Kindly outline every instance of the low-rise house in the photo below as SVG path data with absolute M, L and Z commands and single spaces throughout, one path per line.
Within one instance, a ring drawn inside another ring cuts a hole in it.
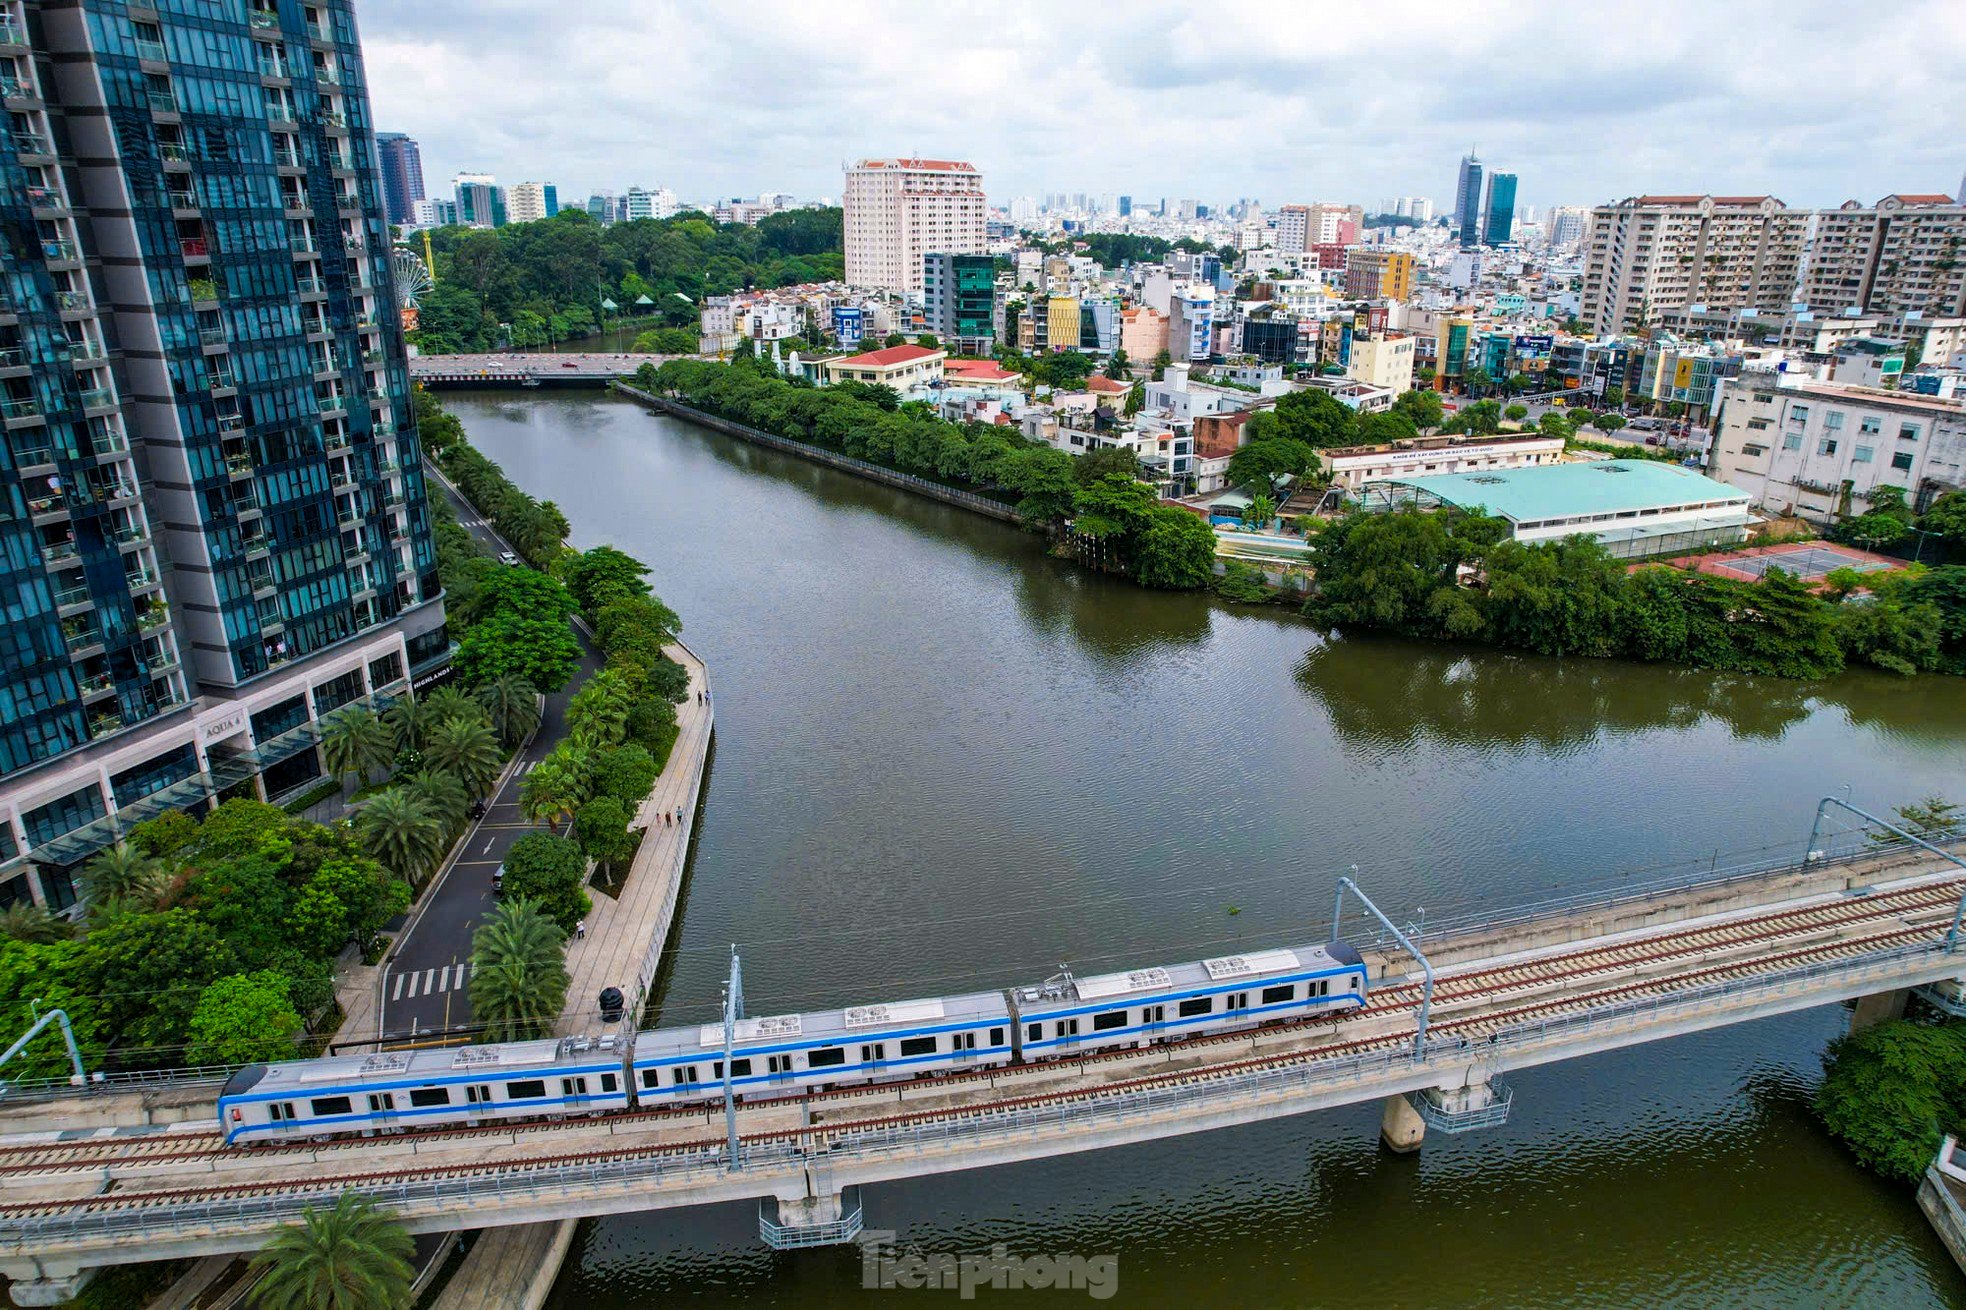
M 826 361 L 821 367 L 822 381 L 830 385 L 849 380 L 892 387 L 899 393 L 927 387 L 942 381 L 947 352 L 913 345 L 903 345 Z

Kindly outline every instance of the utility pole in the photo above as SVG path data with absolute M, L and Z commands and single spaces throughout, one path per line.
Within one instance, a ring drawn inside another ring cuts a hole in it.
M 731 948 L 731 966 L 729 979 L 724 996 L 724 1040 L 723 1085 L 729 1167 L 734 1172 L 741 1169 L 733 1090 L 733 1071 L 736 1022 L 743 1014 L 741 962 L 734 943 Z

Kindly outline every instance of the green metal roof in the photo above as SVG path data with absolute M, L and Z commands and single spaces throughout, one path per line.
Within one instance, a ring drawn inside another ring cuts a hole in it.
M 1470 510 L 1481 509 L 1519 523 L 1634 510 L 1661 510 L 1720 501 L 1747 504 L 1747 493 L 1678 465 L 1646 460 L 1608 460 L 1394 479 L 1390 482 L 1428 493 L 1446 503 Z

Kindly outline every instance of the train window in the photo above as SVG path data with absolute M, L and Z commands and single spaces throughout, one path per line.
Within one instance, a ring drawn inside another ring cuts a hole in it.
M 846 1058 L 845 1048 L 830 1047 L 828 1048 L 815 1048 L 807 1053 L 807 1067 L 830 1067 L 843 1065 Z
M 910 1057 L 933 1055 L 937 1050 L 937 1043 L 935 1037 L 920 1037 L 916 1038 L 901 1039 L 899 1047 L 901 1056 Z
M 473 1104 L 490 1104 L 492 1098 L 489 1085 L 468 1085 L 467 1090 L 467 1102 Z
M 296 1117 L 292 1103 L 269 1103 L 270 1120 L 274 1122 L 290 1121 Z
M 1229 1012 L 1248 1008 L 1248 1002 L 1247 993 L 1233 993 L 1226 996 L 1224 1009 Z
M 601 1074 L 601 1089 L 605 1092 L 614 1092 L 618 1090 L 618 1080 L 617 1075 L 611 1073 Z
M 1294 997 L 1294 987 L 1290 985 L 1284 985 L 1264 988 L 1261 998 L 1264 1005 L 1269 1005 L 1291 1001 Z
M 743 1059 L 736 1059 L 731 1062 L 731 1075 L 732 1079 L 747 1077 L 752 1073 L 752 1061 L 748 1058 Z M 712 1078 L 720 1081 L 724 1076 L 724 1062 L 720 1060 L 712 1063 Z
M 332 1097 L 315 1098 L 310 1101 L 311 1114 L 316 1117 L 349 1114 L 352 1108 L 350 1097 Z
M 409 1095 L 411 1107 L 428 1107 L 450 1105 L 450 1095 L 448 1089 L 439 1087 L 437 1088 L 417 1088 L 410 1091 Z
M 860 1051 L 860 1058 L 862 1062 L 881 1062 L 886 1060 L 885 1043 L 863 1044 Z
M 1069 1020 L 1062 1020 L 1055 1023 L 1055 1036 L 1061 1039 L 1070 1036 L 1076 1036 L 1079 1031 L 1079 1021 L 1074 1018 Z
M 1027 1031 L 1026 1036 L 1027 1040 L 1034 1041 L 1040 1039 L 1042 1032 L 1042 1028 L 1041 1024 L 1035 1023 L 1027 1025 Z
M 792 1058 L 790 1054 L 768 1056 L 768 1072 L 772 1075 L 785 1075 L 793 1072 Z
M 561 1079 L 562 1095 L 568 1097 L 587 1095 L 588 1089 L 587 1080 L 583 1077 Z
M 1123 1027 L 1127 1024 L 1128 1013 L 1125 1009 L 1099 1013 L 1093 1016 L 1093 1031 L 1107 1031 Z
M 508 1100 L 513 1101 L 531 1099 L 543 1099 L 546 1095 L 546 1085 L 544 1080 L 516 1080 L 509 1082 L 506 1086 Z
M 695 1066 L 676 1066 L 673 1075 L 673 1082 L 677 1085 L 694 1084 L 697 1080 L 697 1070 Z M 659 1079 L 659 1070 L 649 1070 L 644 1072 L 644 1087 L 654 1087 Z
M 999 1027 L 993 1027 L 990 1031 L 989 1042 L 994 1046 L 1003 1044 L 1004 1038 L 1004 1030 Z
M 1324 996 L 1329 994 L 1330 986 L 1330 979 L 1320 979 L 1317 984 L 1317 995 Z
M 1183 1018 L 1193 1017 L 1210 1014 L 1212 1010 L 1212 997 L 1199 997 L 1181 1001 L 1178 1006 L 1178 1015 Z
M 394 1110 L 394 1094 L 384 1093 L 382 1094 L 369 1094 L 368 1099 L 368 1105 L 371 1113 L 389 1112 Z
M 1143 1022 L 1150 1024 L 1157 1024 L 1165 1022 L 1165 1005 L 1155 1005 L 1143 1008 L 1142 1015 Z
M 976 1033 L 971 1031 L 952 1034 L 952 1051 L 973 1051 L 976 1046 Z

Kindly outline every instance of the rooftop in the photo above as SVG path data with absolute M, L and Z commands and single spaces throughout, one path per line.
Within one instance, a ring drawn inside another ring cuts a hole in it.
M 915 345 L 901 345 L 830 361 L 836 365 L 864 367 L 886 367 L 933 358 L 946 358 L 946 352 L 929 349 Z
M 862 169 L 875 168 L 893 168 L 913 170 L 964 172 L 976 172 L 972 164 L 959 161 L 913 158 L 892 158 L 888 159 L 863 159 L 855 166 Z
M 994 360 L 966 360 L 957 359 L 944 361 L 944 374 L 947 379 L 961 381 L 996 382 L 1008 382 L 1017 380 L 1020 376 L 1016 371 L 1007 369 Z
M 1519 523 L 1630 510 L 1665 509 L 1723 501 L 1747 505 L 1747 493 L 1677 465 L 1645 460 L 1610 460 L 1393 479 L 1397 485 L 1418 489 L 1463 509 L 1481 509 Z

